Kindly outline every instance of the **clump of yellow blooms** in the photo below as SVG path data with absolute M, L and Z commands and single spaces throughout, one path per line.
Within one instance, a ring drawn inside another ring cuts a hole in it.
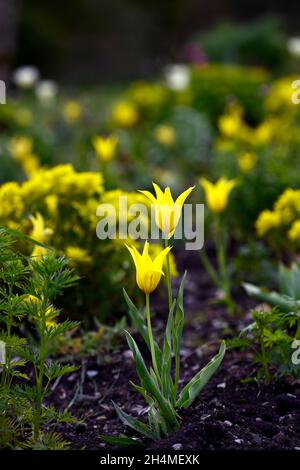
M 256 229 L 259 236 L 262 237 L 269 236 L 272 240 L 276 239 L 282 245 L 286 244 L 287 240 L 293 242 L 299 246 L 300 244 L 300 190 L 295 190 L 291 188 L 287 188 L 280 196 L 275 203 L 273 210 L 264 210 L 259 216 L 256 222 Z
M 113 135 L 109 135 L 107 136 L 95 136 L 92 140 L 93 145 L 97 155 L 99 158 L 99 160 L 105 163 L 110 161 L 115 157 L 118 143 L 118 137 Z
M 250 173 L 255 167 L 258 159 L 256 154 L 249 152 L 245 152 L 247 153 L 244 153 L 238 157 L 238 165 L 240 169 L 243 173 Z
M 70 123 L 71 124 L 75 123 L 81 119 L 82 115 L 82 110 L 80 105 L 77 101 L 73 100 L 68 100 L 65 104 L 63 108 L 63 115 L 66 121 Z
M 19 220 L 22 215 L 24 211 L 24 200 L 22 194 L 20 190 L 20 185 L 16 182 L 8 182 L 0 186 L 0 220 L 8 226 L 15 229 L 17 225 L 15 220 Z
M 155 129 L 155 137 L 158 142 L 168 147 L 170 147 L 174 145 L 176 141 L 176 134 L 174 129 L 171 125 L 162 124 Z
M 138 110 L 135 104 L 128 101 L 121 101 L 116 103 L 112 110 L 112 118 L 115 123 L 120 127 L 129 128 L 136 124 L 139 117 Z
M 265 211 L 261 212 L 256 222 L 256 229 L 259 236 L 262 237 L 266 235 L 269 231 L 280 226 L 280 214 L 269 210 L 263 210 Z

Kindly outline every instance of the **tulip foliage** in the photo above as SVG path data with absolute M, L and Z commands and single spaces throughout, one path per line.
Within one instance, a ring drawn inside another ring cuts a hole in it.
M 180 427 L 180 409 L 189 407 L 221 364 L 225 353 L 225 343 L 222 342 L 219 351 L 208 364 L 193 377 L 183 388 L 179 391 L 180 373 L 180 353 L 184 322 L 183 294 L 186 277 L 185 272 L 176 298 L 172 299 L 171 280 L 169 265 L 170 247 L 166 242 L 166 247 L 156 258 L 152 259 L 149 254 L 149 244 L 146 240 L 142 255 L 133 247 L 128 247 L 136 268 L 136 279 L 138 287 L 145 293 L 145 315 L 137 308 L 124 290 L 125 298 L 132 323 L 146 344 L 151 356 L 151 364 L 148 368 L 135 340 L 127 330 L 125 333 L 128 345 L 132 352 L 140 384 L 132 384 L 136 391 L 142 395 L 148 406 L 148 423 L 144 423 L 124 412 L 118 405 L 114 404 L 117 414 L 124 423 L 139 433 L 151 439 L 158 439 L 163 435 L 169 435 Z M 168 289 L 169 311 L 161 347 L 153 336 L 151 323 L 150 302 L 150 294 L 155 290 L 164 274 L 163 268 L 166 264 L 166 278 Z M 176 227 L 180 217 L 171 218 L 173 226 L 170 225 L 170 215 L 173 211 L 174 201 L 169 188 L 164 193 L 156 186 L 155 191 L 159 195 L 167 194 L 167 204 L 159 206 L 159 217 L 157 217 L 157 224 L 164 233 L 167 241 Z M 182 207 L 185 199 L 192 190 L 192 187 L 178 198 Z M 124 437 L 120 437 L 114 442 L 120 444 Z M 113 443 L 114 438 L 110 437 L 108 441 Z M 128 438 L 124 438 L 128 443 Z

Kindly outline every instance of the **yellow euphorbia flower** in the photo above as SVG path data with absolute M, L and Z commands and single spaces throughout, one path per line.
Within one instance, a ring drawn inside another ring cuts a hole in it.
M 155 190 L 156 197 L 148 191 L 138 191 L 140 192 L 150 199 L 150 201 L 154 204 L 155 212 L 155 219 L 157 226 L 161 229 L 163 233 L 169 237 L 173 235 L 180 218 L 182 210 L 183 205 L 186 199 L 194 188 L 194 186 L 189 188 L 181 194 L 178 197 L 175 202 L 171 193 L 170 187 L 167 187 L 164 192 L 161 189 L 157 184 L 153 183 L 153 186 Z
M 257 155 L 253 154 L 253 153 L 248 152 L 243 154 L 238 158 L 238 163 L 239 167 L 242 172 L 247 173 L 251 172 L 254 168 L 256 164 L 257 160 Z
M 211 211 L 217 213 L 223 212 L 226 208 L 228 203 L 228 199 L 230 194 L 232 190 L 237 184 L 236 180 L 228 180 L 222 177 L 214 184 L 206 179 L 201 177 L 200 183 L 203 188 L 205 192 L 206 199 L 206 203 Z
M 152 260 L 149 254 L 149 243 L 150 242 L 146 241 L 144 247 L 142 255 L 135 247 L 125 244 L 131 255 L 134 261 L 136 269 L 136 281 L 139 288 L 147 294 L 149 294 L 155 290 L 159 283 L 162 275 L 164 275 L 162 268 L 167 255 L 171 249 L 171 247 L 168 247 L 163 250 Z
M 288 232 L 288 236 L 291 241 L 300 243 L 300 220 L 296 220 Z
M 66 120 L 71 123 L 77 122 L 81 117 L 82 115 L 82 111 L 81 107 L 79 103 L 73 100 L 71 100 L 66 102 L 64 107 L 63 110 L 63 114 Z
M 108 136 L 95 136 L 92 141 L 93 145 L 98 156 L 101 161 L 106 162 L 107 162 L 113 159 L 116 153 L 116 149 L 118 144 L 118 138 L 115 136 L 112 135 Z
M 171 146 L 175 144 L 176 140 L 176 134 L 174 128 L 168 125 L 161 125 L 156 128 L 155 133 L 155 137 L 158 142 L 166 146 Z
M 52 234 L 53 230 L 45 227 L 45 223 L 43 218 L 41 214 L 37 212 L 35 216 L 31 216 L 29 217 L 31 221 L 33 226 L 32 230 L 30 234 L 30 237 L 36 241 L 41 243 L 45 243 Z M 32 254 L 32 256 L 40 256 L 44 254 L 47 250 L 48 249 L 35 245 Z
M 256 222 L 256 230 L 258 234 L 258 236 L 262 237 L 271 230 L 280 226 L 281 221 L 280 218 L 280 214 L 277 212 L 273 212 L 269 210 L 265 210 L 260 213 L 260 214 Z
M 122 127 L 131 127 L 137 122 L 138 118 L 138 112 L 137 107 L 133 104 L 129 102 L 125 101 L 124 101 L 117 103 L 113 109 L 112 113 L 112 117 L 116 124 L 121 126 Z

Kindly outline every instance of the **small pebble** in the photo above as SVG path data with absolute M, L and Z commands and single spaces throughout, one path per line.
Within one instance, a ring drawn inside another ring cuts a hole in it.
M 131 350 L 126 350 L 123 352 L 123 356 L 127 359 L 133 359 L 133 354 Z
M 86 375 L 90 378 L 92 378 L 98 375 L 98 371 L 92 370 L 90 370 L 86 372 Z
M 175 444 L 171 447 L 175 450 L 181 450 L 182 448 L 182 444 L 181 443 L 177 443 Z
M 256 420 L 256 422 L 260 422 L 263 420 L 259 417 L 257 417 Z
M 298 446 L 294 447 L 294 449 L 300 451 L 300 447 L 296 447 Z
M 232 426 L 232 423 L 230 421 L 226 420 L 225 419 L 224 424 L 230 427 Z
M 226 387 L 226 383 L 224 382 L 219 384 L 218 383 L 217 388 L 220 388 L 225 389 Z
M 234 442 L 238 444 L 240 444 L 244 441 L 241 439 L 234 439 Z

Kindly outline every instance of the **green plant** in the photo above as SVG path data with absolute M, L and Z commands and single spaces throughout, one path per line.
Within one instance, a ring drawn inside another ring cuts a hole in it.
M 34 259 L 19 254 L 13 249 L 14 239 L 7 229 L 0 228 L 0 324 L 1 358 L 2 368 L 0 388 L 0 447 L 14 447 L 25 445 L 35 448 L 40 443 L 48 443 L 54 448 L 59 448 L 65 445 L 60 438 L 55 441 L 56 434 L 51 434 L 51 439 L 42 430 L 43 425 L 52 420 L 71 422 L 73 418 L 68 412 L 58 411 L 51 407 L 47 407 L 45 401 L 52 381 L 76 369 L 76 367 L 62 364 L 58 361 L 49 359 L 51 344 L 69 330 L 73 329 L 79 324 L 67 320 L 58 322 L 60 311 L 52 304 L 60 293 L 75 282 L 77 278 L 72 270 L 67 267 L 67 260 L 50 251 Z M 27 371 L 33 369 L 33 380 Z M 28 441 L 28 434 L 31 429 L 32 436 Z M 23 441 L 17 440 L 20 434 Z M 27 329 L 28 335 L 23 334 Z
M 228 342 L 228 347 L 235 347 L 241 349 L 249 349 L 253 354 L 253 360 L 260 365 L 257 374 L 258 380 L 264 379 L 265 384 L 269 385 L 272 379 L 284 376 L 291 377 L 299 377 L 299 366 L 292 363 L 292 346 L 294 339 L 300 338 L 297 334 L 297 324 L 300 319 L 299 313 L 284 313 L 276 308 L 269 310 L 265 310 L 257 308 L 252 313 L 254 321 L 243 330 L 238 337 Z
M 299 367 L 291 361 L 292 351 L 292 343 L 300 338 L 300 270 L 298 265 L 294 264 L 289 268 L 281 264 L 279 268 L 278 280 L 279 288 L 279 292 L 271 292 L 248 283 L 243 284 L 248 294 L 258 300 L 271 306 L 271 310 L 259 308 L 253 310 L 253 316 L 254 322 L 249 325 L 241 332 L 240 336 L 229 343 L 232 346 L 242 348 L 249 348 L 254 351 L 254 356 L 255 362 L 261 363 L 261 368 L 258 372 L 258 378 L 264 377 L 265 383 L 269 384 L 272 377 L 272 373 L 271 369 L 275 368 L 277 376 L 284 375 L 299 376 Z

